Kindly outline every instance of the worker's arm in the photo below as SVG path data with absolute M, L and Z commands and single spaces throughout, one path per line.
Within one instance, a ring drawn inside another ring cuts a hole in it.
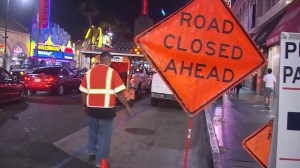
M 81 94 L 81 98 L 83 111 L 86 115 L 88 113 L 86 107 L 87 109 L 87 101 L 86 103 L 87 94 L 83 92 Z
M 130 116 L 131 114 L 131 108 L 130 108 L 126 98 L 125 96 L 125 92 L 123 91 L 119 92 L 117 94 L 118 99 L 126 108 L 127 115 Z
M 84 105 L 85 107 L 86 103 L 87 94 L 82 92 L 81 95 L 81 99 L 83 107 Z

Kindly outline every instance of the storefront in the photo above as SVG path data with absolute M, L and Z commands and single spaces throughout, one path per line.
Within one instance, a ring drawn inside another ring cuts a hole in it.
M 279 67 L 280 47 L 280 37 L 282 32 L 300 32 L 300 1 L 294 1 L 293 3 L 288 6 L 287 10 L 284 14 L 280 21 L 273 30 L 267 38 L 266 41 L 266 45 L 268 48 L 268 54 L 269 62 L 268 67 L 272 68 L 273 70 L 274 76 L 275 74 L 278 79 L 279 71 Z
M 21 26 L 19 25 L 21 24 L 16 21 L 12 19 L 8 21 L 8 25 L 7 34 L 8 38 L 6 42 L 6 51 L 7 55 L 5 61 L 6 67 L 4 67 L 8 70 L 9 70 L 11 66 L 17 65 L 28 61 L 28 59 L 30 48 L 30 33 Z M 5 40 L 3 36 L 4 36 L 5 32 L 5 24 L 4 20 L 0 18 L 0 35 L 1 33 L 0 40 L 0 67 L 3 67 L 4 55 Z
M 283 10 L 279 12 L 276 16 L 271 19 L 264 25 L 260 27 L 253 37 L 254 40 L 260 48 L 261 50 L 266 56 L 268 60 L 268 65 L 267 65 L 253 74 L 251 77 L 245 80 L 245 85 L 249 88 L 255 91 L 258 93 L 263 94 L 263 83 L 262 79 L 266 72 L 267 68 L 272 68 L 274 74 L 278 81 L 279 68 L 280 46 L 280 38 L 281 32 L 300 32 L 300 1 L 294 1 Z

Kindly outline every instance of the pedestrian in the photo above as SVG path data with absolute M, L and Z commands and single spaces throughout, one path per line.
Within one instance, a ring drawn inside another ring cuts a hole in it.
M 264 77 L 263 80 L 265 83 L 265 88 L 264 92 L 265 100 L 265 109 L 270 110 L 272 109 L 270 107 L 272 99 L 272 95 L 275 90 L 276 80 L 275 76 L 272 73 L 272 69 L 270 68 L 268 68 L 267 73 Z
M 242 87 L 242 82 L 241 82 L 235 86 L 236 97 L 239 97 L 239 92 Z
M 100 163 L 102 159 L 108 159 L 110 150 L 112 131 L 113 120 L 116 115 L 115 109 L 116 103 L 117 98 L 126 108 L 127 115 L 130 116 L 131 114 L 131 110 L 125 97 L 124 92 L 126 88 L 119 75 L 115 70 L 110 67 L 112 55 L 108 52 L 104 52 L 95 59 L 98 61 L 100 56 L 100 64 L 95 65 L 93 68 L 87 71 L 79 88 L 82 93 L 82 101 L 84 110 L 87 115 L 88 121 L 88 144 L 89 160 L 95 160 L 96 166 L 100 168 Z

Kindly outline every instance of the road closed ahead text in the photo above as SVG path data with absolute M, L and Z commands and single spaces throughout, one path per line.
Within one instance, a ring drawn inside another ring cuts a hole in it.
M 172 34 L 166 34 L 163 39 L 163 44 L 165 48 L 170 49 L 174 49 L 180 51 L 189 53 L 193 53 L 193 56 L 202 57 L 208 57 L 226 60 L 231 59 L 232 61 L 236 61 L 240 60 L 243 56 L 243 49 L 237 44 L 231 44 L 230 41 L 223 42 L 218 41 L 213 41 L 209 39 L 204 40 L 199 37 L 195 37 L 187 42 L 185 37 L 180 35 Z M 226 67 L 220 68 L 216 66 L 208 66 L 203 62 L 188 62 L 186 58 L 182 58 L 182 62 L 178 62 L 174 59 L 170 59 L 168 65 L 164 68 L 164 72 L 170 72 L 175 74 L 192 76 L 197 78 L 204 79 L 216 79 L 214 80 L 227 83 L 231 82 L 234 78 L 234 71 L 230 67 Z M 230 35 L 234 30 L 234 25 L 232 21 L 226 19 L 222 20 L 217 20 L 216 18 L 208 19 L 203 15 L 199 14 L 194 17 L 191 13 L 183 12 L 182 11 L 180 19 L 179 26 L 191 28 L 196 29 L 196 31 L 202 31 L 206 33 L 210 33 L 213 32 L 219 34 L 223 34 Z M 200 58 L 196 60 L 202 60 Z M 205 74 L 202 72 L 208 72 Z

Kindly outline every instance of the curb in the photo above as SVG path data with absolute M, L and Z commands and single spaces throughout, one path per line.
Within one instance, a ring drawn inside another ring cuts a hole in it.
M 205 113 L 207 128 L 207 132 L 208 132 L 211 149 L 212 163 L 214 168 L 223 168 L 222 159 L 219 147 L 219 143 L 217 139 L 215 131 L 211 118 L 210 113 L 213 109 L 212 104 L 205 109 Z

